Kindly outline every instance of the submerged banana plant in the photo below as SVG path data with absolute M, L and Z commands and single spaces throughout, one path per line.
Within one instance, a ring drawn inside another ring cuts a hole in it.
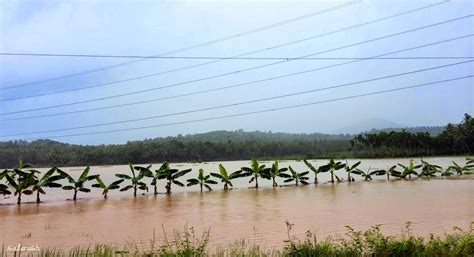
M 309 169 L 314 173 L 314 184 L 318 184 L 319 183 L 318 180 L 318 174 L 322 172 L 325 172 L 320 169 L 318 169 L 314 166 L 308 161 L 306 160 L 304 160 L 304 162 Z
M 398 166 L 402 167 L 403 169 L 401 176 L 403 178 L 409 177 L 407 178 L 410 179 L 411 179 L 411 175 L 414 175 L 419 176 L 418 172 L 416 170 L 420 168 L 421 168 L 422 165 L 414 165 L 414 164 L 413 160 L 410 160 L 409 164 L 406 166 L 402 164 L 398 163 Z
M 186 186 L 185 185 L 179 181 L 177 179 L 183 176 L 191 171 L 191 169 L 182 170 L 180 171 L 177 169 L 172 169 L 168 167 L 166 169 L 159 171 L 158 179 L 160 180 L 162 179 L 167 180 L 167 184 L 165 186 L 166 192 L 167 194 L 171 194 L 171 188 L 172 184 L 182 187 Z
M 211 176 L 221 179 L 221 182 L 224 183 L 224 190 L 228 190 L 229 186 L 233 187 L 231 180 L 241 177 L 242 177 L 242 170 L 240 170 L 233 172 L 230 175 L 225 168 L 222 164 L 219 164 L 219 173 L 210 173 Z
M 326 165 L 319 167 L 321 168 L 321 172 L 325 172 L 329 171 L 331 174 L 331 181 L 329 182 L 333 183 L 335 182 L 334 179 L 334 172 L 341 169 L 345 167 L 345 166 L 346 165 L 341 162 L 336 162 L 332 159 L 330 159 L 330 161 Z M 339 182 L 339 179 L 338 180 Z
M 277 161 L 275 161 L 272 165 L 272 167 L 268 169 L 265 169 L 265 171 L 262 175 L 263 178 L 272 180 L 272 185 L 273 187 L 277 187 L 278 185 L 276 181 L 276 179 L 277 177 L 288 178 L 291 176 L 285 173 L 288 169 L 289 168 L 279 168 L 279 165 Z
M 210 180 L 210 175 L 204 175 L 204 171 L 203 169 L 199 169 L 199 173 L 197 178 L 192 178 L 187 180 L 188 183 L 187 186 L 199 185 L 200 187 L 200 191 L 202 192 L 204 186 L 209 191 L 213 191 L 213 190 L 210 185 L 211 184 L 217 184 L 217 182 L 211 179 Z
M 4 196 L 6 195 L 10 195 L 11 194 L 11 190 L 10 192 L 8 185 L 4 184 L 1 183 L 1 181 L 0 182 L 0 194 Z M 4 171 L 0 173 L 0 181 L 1 180 L 5 177 L 9 171 L 6 168 Z
M 344 167 L 347 174 L 348 183 L 349 182 L 355 181 L 353 177 L 352 178 L 351 174 L 361 163 L 361 161 L 356 162 L 356 163 L 351 166 L 350 167 L 348 163 L 346 160 L 346 165 Z
M 96 179 L 97 183 L 92 185 L 92 187 L 96 188 L 100 188 L 103 189 L 102 194 L 104 198 L 104 199 L 108 199 L 108 192 L 111 190 L 119 189 L 122 182 L 124 182 L 124 179 L 121 179 L 113 182 L 108 185 L 106 185 L 100 177 L 97 177 Z
M 23 163 L 20 159 L 18 166 L 12 170 L 5 170 L 3 175 L 14 192 L 14 195 L 17 196 L 17 204 L 21 204 L 22 195 L 29 195 L 33 194 L 32 186 L 35 184 L 35 174 L 40 172 L 35 170 L 24 170 L 32 166 Z M 12 193 L 6 188 L 4 186 L 2 191 Z
M 287 179 L 283 182 L 290 182 L 295 181 L 295 185 L 298 186 L 299 182 L 300 183 L 304 185 L 310 184 L 305 180 L 309 180 L 309 177 L 306 176 L 309 174 L 309 171 L 302 172 L 300 173 L 296 171 L 290 166 L 289 165 L 290 174 L 291 172 L 290 178 Z
M 157 187 L 157 183 L 161 174 L 166 170 L 170 169 L 169 165 L 169 161 L 165 161 L 160 167 L 157 171 L 156 169 L 154 174 L 149 169 L 151 167 L 151 165 L 146 168 L 148 168 L 147 172 L 146 170 L 146 175 L 147 177 L 151 177 L 152 179 L 151 185 L 154 187 L 154 195 L 156 195 L 158 194 Z
M 53 174 L 57 171 L 57 167 L 53 167 L 45 173 L 41 178 L 37 179 L 35 177 L 35 182 L 32 189 L 34 191 L 36 191 L 36 202 L 41 203 L 40 194 L 46 194 L 46 193 L 43 188 L 49 187 L 50 188 L 60 188 L 63 186 L 56 181 L 66 178 L 65 176 L 60 174 L 59 175 L 55 175 Z
M 93 180 L 99 177 L 99 175 L 88 175 L 90 170 L 90 166 L 87 166 L 82 173 L 78 179 L 76 180 L 71 176 L 65 172 L 59 169 L 57 169 L 60 175 L 67 179 L 70 184 L 71 185 L 63 186 L 62 189 L 67 190 L 73 190 L 74 192 L 73 199 L 71 200 L 76 201 L 77 199 L 77 194 L 80 190 L 80 192 L 88 193 L 91 191 L 90 189 L 85 187 L 85 183 L 88 181 Z
M 149 175 L 149 167 L 151 167 L 151 165 L 147 167 L 134 166 L 130 163 L 129 162 L 129 167 L 131 171 L 132 175 L 133 176 L 131 176 L 124 174 L 116 174 L 116 177 L 126 180 L 130 180 L 130 184 L 124 187 L 119 191 L 126 191 L 133 188 L 134 192 L 134 198 L 135 196 L 136 198 L 138 189 L 145 191 L 149 190 L 148 189 L 148 186 L 142 181 L 146 175 Z M 135 170 L 137 170 L 138 174 L 136 174 Z
M 462 166 L 453 161 L 452 160 L 453 165 L 449 166 L 448 169 L 449 170 L 455 171 L 457 174 L 458 175 L 469 174 L 473 174 L 474 173 L 470 171 L 474 168 L 474 165 L 472 165 L 472 161 L 469 161 L 465 164 L 467 165 Z
M 371 170 L 370 166 L 369 169 L 366 171 L 360 170 L 362 169 L 357 169 L 352 172 L 354 174 L 355 174 L 359 175 L 363 177 L 365 181 L 369 181 L 373 180 L 372 176 L 377 175 L 383 173 L 383 170 L 377 170 L 371 171 Z
M 427 178 L 436 177 L 436 173 L 441 172 L 442 168 L 440 166 L 433 164 L 428 163 L 428 162 L 421 159 L 422 165 L 421 169 L 423 170 L 418 174 L 420 176 L 418 177 L 423 177 Z
M 252 158 L 251 165 L 251 167 L 242 167 L 241 170 L 243 171 L 242 176 L 252 176 L 252 177 L 249 181 L 249 183 L 251 183 L 255 181 L 255 188 L 257 188 L 259 187 L 258 182 L 258 178 L 268 171 L 267 170 L 265 167 L 265 165 L 260 165 L 257 160 L 256 158 Z

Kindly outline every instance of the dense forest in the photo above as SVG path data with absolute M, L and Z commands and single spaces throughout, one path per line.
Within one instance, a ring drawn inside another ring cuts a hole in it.
M 38 166 L 49 166 L 53 165 L 66 166 L 122 164 L 130 162 L 136 163 L 154 163 L 169 160 L 173 162 L 194 162 L 205 161 L 250 159 L 256 157 L 263 159 L 296 158 L 295 159 L 351 157 L 391 157 L 466 154 L 474 153 L 474 120 L 467 113 L 459 124 L 448 124 L 442 132 L 432 135 L 429 131 L 421 132 L 417 130 L 409 129 L 398 131 L 373 131 L 355 136 L 351 135 L 305 134 L 274 133 L 270 132 L 218 131 L 200 134 L 150 139 L 139 141 L 131 141 L 121 145 L 101 145 L 93 146 L 66 144 L 50 140 L 22 141 L 12 141 L 0 142 L 0 167 L 14 167 L 20 159 Z

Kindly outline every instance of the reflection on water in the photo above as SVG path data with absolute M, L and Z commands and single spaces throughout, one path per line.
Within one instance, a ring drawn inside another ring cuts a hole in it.
M 146 248 L 155 233 L 158 241 L 163 239 L 163 229 L 170 233 L 175 229 L 181 229 L 187 224 L 196 228 L 197 233 L 211 227 L 211 246 L 224 245 L 242 238 L 267 247 L 281 247 L 286 236 L 285 220 L 295 224 L 294 231 L 296 236 L 303 237 L 306 230 L 313 230 L 320 238 L 330 234 L 344 233 L 344 225 L 351 225 L 358 229 L 365 229 L 374 224 L 382 224 L 382 232 L 399 235 L 406 221 L 413 221 L 413 233 L 426 235 L 430 233 L 442 234 L 455 225 L 466 228 L 474 218 L 474 204 L 472 200 L 474 179 L 440 179 L 405 181 L 390 181 L 378 180 L 370 182 L 313 185 L 297 187 L 293 186 L 272 188 L 270 182 L 261 183 L 265 187 L 258 189 L 248 189 L 248 179 L 242 179 L 235 183 L 236 189 L 223 191 L 218 184 L 214 192 L 198 193 L 198 188 L 184 189 L 173 188 L 174 195 L 130 197 L 131 193 L 111 193 L 109 200 L 101 200 L 98 192 L 88 195 L 86 199 L 76 202 L 64 201 L 66 191 L 53 191 L 42 197 L 49 202 L 39 205 L 33 204 L 0 206 L 0 242 L 5 245 L 28 244 L 37 244 L 43 247 L 67 249 L 79 245 L 86 245 L 98 243 L 123 244 L 132 242 Z M 127 171 L 122 165 L 91 169 L 101 174 L 107 180 L 113 180 L 113 173 Z M 389 165 L 400 160 L 365 160 L 366 166 Z M 230 171 L 247 164 L 247 162 L 227 162 Z M 300 162 L 282 164 L 303 170 L 304 164 Z M 447 166 L 448 159 L 437 158 L 433 161 Z M 211 169 L 218 166 L 214 163 L 195 166 Z M 322 177 L 322 181 L 327 181 L 327 177 Z

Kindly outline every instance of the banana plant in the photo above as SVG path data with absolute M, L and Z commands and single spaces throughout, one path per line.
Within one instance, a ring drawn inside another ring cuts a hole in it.
M 258 188 L 258 178 L 263 174 L 268 172 L 268 171 L 265 167 L 265 165 L 260 165 L 257 160 L 256 158 L 252 158 L 251 165 L 251 167 L 242 167 L 241 170 L 243 171 L 242 176 L 249 176 L 253 177 L 249 180 L 249 183 L 251 183 L 255 181 L 255 188 Z
M 135 166 L 135 167 L 130 163 L 129 162 L 129 167 L 131 171 L 132 175 L 133 176 L 131 176 L 124 174 L 116 174 L 115 176 L 122 179 L 130 181 L 130 185 L 128 185 L 120 189 L 121 192 L 126 191 L 133 188 L 134 192 L 134 198 L 135 196 L 136 198 L 138 189 L 145 191 L 149 190 L 148 189 L 148 186 L 142 181 L 146 175 L 149 175 L 149 168 L 147 168 L 152 166 L 145 167 Z M 138 174 L 136 174 L 135 170 L 137 170 Z
M 80 192 L 88 193 L 91 191 L 90 189 L 85 187 L 85 182 L 93 180 L 99 177 L 99 175 L 91 175 L 89 176 L 90 167 L 88 165 L 81 174 L 77 180 L 72 177 L 72 176 L 63 171 L 59 169 L 57 169 L 58 173 L 68 180 L 70 184 L 62 187 L 63 190 L 74 190 L 73 201 L 77 201 L 77 194 L 80 190 Z
M 353 177 L 351 175 L 352 171 L 354 171 L 361 163 L 361 161 L 357 162 L 351 166 L 350 167 L 348 163 L 346 159 L 346 165 L 344 167 L 348 177 L 347 176 L 348 182 L 350 182 L 355 181 Z
M 321 168 L 321 172 L 325 172 L 329 171 L 331 174 L 331 183 L 334 183 L 334 172 L 341 169 L 345 167 L 345 166 L 346 165 L 341 162 L 336 162 L 332 159 L 328 162 L 329 163 L 320 167 Z
M 233 172 L 230 175 L 225 168 L 222 164 L 219 164 L 219 173 L 210 173 L 211 176 L 221 179 L 221 182 L 224 183 L 224 190 L 228 190 L 229 186 L 233 187 L 233 185 L 231 182 L 231 180 L 238 178 L 242 176 L 242 170 L 240 170 Z
M 309 169 L 314 173 L 314 184 L 318 184 L 319 183 L 318 180 L 318 174 L 322 172 L 325 172 L 323 171 L 322 170 L 318 168 L 318 169 L 309 162 L 310 161 L 304 160 L 304 162 Z
M 210 175 L 204 175 L 204 171 L 203 169 L 199 169 L 199 173 L 197 178 L 192 178 L 187 180 L 188 183 L 187 186 L 199 185 L 200 187 L 200 191 L 203 192 L 203 187 L 205 187 L 209 191 L 213 191 L 213 190 L 210 185 L 211 184 L 217 184 L 217 182 L 211 179 L 210 180 Z
M 4 184 L 1 183 L 1 181 L 0 182 L 0 194 L 6 196 L 4 195 L 9 195 L 11 194 L 11 190 L 10 192 L 8 185 Z M 6 169 L 4 171 L 0 173 L 0 180 L 2 180 L 8 173 L 10 171 Z
M 421 168 L 422 165 L 414 165 L 414 164 L 413 160 L 410 160 L 409 164 L 406 166 L 402 164 L 398 163 L 398 166 L 402 167 L 403 169 L 401 176 L 402 178 L 406 178 L 408 175 L 408 179 L 411 179 L 411 175 L 414 175 L 419 176 L 418 172 L 415 170 Z
M 96 188 L 100 188 L 103 189 L 102 194 L 105 200 L 106 199 L 108 198 L 108 192 L 111 190 L 119 189 L 122 182 L 124 182 L 124 179 L 117 180 L 113 182 L 108 185 L 106 185 L 100 177 L 97 177 L 96 179 L 97 183 L 92 185 L 92 187 Z
M 295 181 L 295 185 L 298 186 L 299 182 L 300 183 L 304 185 L 310 184 L 305 180 L 309 180 L 309 177 L 306 176 L 309 174 L 309 171 L 302 172 L 300 173 L 296 171 L 290 166 L 289 167 L 290 172 L 291 174 L 289 179 L 284 180 L 285 183 Z
M 441 170 L 440 173 L 441 176 L 444 180 L 444 177 L 448 177 L 453 175 L 454 173 L 448 168 L 449 169 Z
M 147 171 L 146 169 L 145 172 L 147 177 L 151 177 L 152 179 L 151 185 L 154 187 L 154 195 L 156 196 L 158 193 L 157 186 L 160 174 L 161 174 L 166 170 L 170 169 L 169 165 L 169 161 L 165 161 L 160 167 L 158 170 L 155 170 L 155 173 L 152 173 L 149 168 L 151 167 L 151 165 L 147 167 Z
M 5 177 L 9 184 L 13 189 L 14 191 L 14 195 L 17 196 L 17 204 L 21 204 L 21 198 L 23 194 L 25 195 L 29 195 L 33 194 L 33 189 L 29 189 L 35 184 L 35 172 L 32 171 L 28 172 L 23 172 L 23 171 L 20 173 L 16 172 L 14 173 L 16 176 L 9 174 L 5 174 Z
M 270 169 L 265 169 L 265 171 L 262 175 L 263 178 L 267 179 L 271 179 L 273 187 L 277 187 L 278 185 L 276 181 L 276 177 L 288 178 L 291 176 L 285 173 L 288 169 L 289 168 L 279 168 L 279 165 L 277 161 L 275 161 Z
M 359 175 L 363 177 L 365 181 L 368 181 L 373 180 L 372 176 L 377 175 L 383 172 L 382 170 L 378 170 L 370 171 L 371 170 L 370 166 L 369 169 L 366 171 L 360 170 L 362 169 L 357 169 L 352 172 L 354 174 L 355 174 Z
M 471 165 L 468 160 L 468 162 L 466 165 L 462 166 L 453 161 L 451 162 L 454 164 L 448 167 L 448 170 L 452 170 L 456 172 L 458 176 L 459 175 L 468 174 L 472 174 L 474 173 L 470 171 L 473 167 L 474 169 L 474 165 Z
M 180 171 L 177 169 L 170 169 L 169 167 L 159 172 L 158 178 L 159 180 L 163 179 L 168 181 L 167 182 L 165 186 L 166 192 L 167 194 L 171 194 L 171 188 L 172 184 L 182 187 L 186 186 L 185 185 L 179 181 L 177 179 L 183 176 L 191 171 L 191 169 L 182 170 Z
M 41 178 L 37 179 L 35 177 L 35 182 L 33 186 L 33 192 L 36 191 L 36 202 L 41 203 L 40 194 L 46 194 L 45 190 L 43 189 L 47 187 L 52 188 L 61 188 L 62 186 L 61 184 L 57 183 L 57 181 L 65 178 L 65 176 L 61 175 L 62 174 L 56 175 L 53 174 L 57 171 L 57 167 L 53 167 L 45 173 Z
M 376 174 L 375 175 L 379 176 L 386 175 L 388 181 L 390 180 L 390 176 L 399 177 L 401 177 L 402 173 L 401 172 L 396 170 L 397 165 L 394 165 L 392 166 L 386 170 L 378 170 L 380 171 Z
M 425 177 L 427 178 L 436 177 L 436 173 L 441 172 L 442 168 L 440 166 L 433 164 L 431 164 L 421 159 L 422 166 L 421 169 L 422 170 L 419 174 L 420 177 Z

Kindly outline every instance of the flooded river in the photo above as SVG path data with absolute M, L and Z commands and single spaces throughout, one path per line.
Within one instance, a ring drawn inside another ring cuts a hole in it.
M 413 233 L 421 235 L 432 233 L 439 235 L 451 231 L 452 226 L 467 228 L 474 219 L 474 176 L 466 176 L 462 179 L 419 179 L 408 181 L 386 181 L 384 177 L 377 177 L 375 181 L 365 182 L 358 176 L 355 183 L 323 183 L 329 180 L 328 173 L 318 177 L 323 184 L 294 187 L 290 186 L 271 188 L 271 181 L 259 181 L 260 189 L 249 188 L 248 178 L 242 178 L 235 181 L 233 190 L 223 192 L 221 184 L 214 186 L 215 192 L 200 193 L 198 187 L 183 188 L 173 187 L 173 195 L 141 195 L 134 199 L 131 192 L 110 192 L 108 201 L 101 199 L 99 190 L 93 189 L 91 194 L 79 193 L 80 201 L 74 202 L 65 200 L 72 197 L 72 191 L 50 190 L 42 197 L 45 203 L 38 205 L 30 203 L 16 206 L 13 198 L 0 200 L 0 241 L 4 246 L 21 244 L 28 245 L 37 244 L 42 247 L 68 249 L 79 245 L 83 246 L 105 243 L 119 245 L 130 243 L 147 248 L 154 236 L 158 244 L 163 240 L 163 229 L 171 234 L 174 229 L 182 229 L 186 224 L 195 228 L 199 235 L 206 227 L 211 229 L 211 247 L 223 246 L 241 239 L 267 247 L 281 247 L 286 236 L 285 220 L 295 224 L 292 234 L 302 238 L 307 230 L 313 231 L 321 238 L 331 235 L 344 234 L 346 224 L 359 229 L 366 229 L 375 224 L 382 224 L 382 232 L 394 235 L 400 234 L 406 221 L 412 221 Z M 107 166 L 103 167 L 91 167 L 91 174 L 100 174 L 104 181 L 113 182 L 115 173 L 129 173 L 128 166 Z M 182 163 L 171 166 L 179 168 L 193 168 L 193 172 L 180 180 L 184 182 L 188 178 L 196 176 L 198 168 L 202 168 L 207 172 L 217 172 L 217 163 L 192 164 Z M 361 168 L 386 168 L 398 162 L 407 163 L 410 159 L 384 159 L 380 160 L 363 160 Z M 249 165 L 248 161 L 221 162 L 230 172 Z M 463 158 L 429 158 L 426 160 L 447 167 L 452 160 L 464 163 Z M 280 167 L 291 165 L 297 171 L 308 170 L 303 162 L 281 161 Z M 77 177 L 82 168 L 63 168 Z M 164 192 L 164 181 L 159 181 L 160 194 Z M 23 201 L 32 202 L 35 198 L 29 195 Z M 338 175 L 345 178 L 344 171 L 338 171 Z M 312 163 L 323 164 L 322 159 Z M 357 160 L 349 160 L 350 165 Z

